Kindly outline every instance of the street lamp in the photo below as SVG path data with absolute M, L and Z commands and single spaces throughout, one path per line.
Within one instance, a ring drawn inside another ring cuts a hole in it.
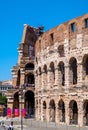
M 20 110 L 20 115 L 21 127 L 20 126 L 21 130 L 23 130 L 23 123 L 22 110 L 22 102 L 23 96 L 25 92 L 25 86 L 24 85 L 20 85 L 19 92 L 19 98 Z

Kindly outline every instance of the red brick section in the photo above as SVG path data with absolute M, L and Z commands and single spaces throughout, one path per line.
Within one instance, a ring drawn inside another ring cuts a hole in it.
M 87 30 L 86 31 L 85 24 L 85 19 L 86 19 L 88 18 L 88 14 L 82 16 L 81 17 L 75 18 L 69 21 L 59 25 L 56 27 L 52 29 L 51 29 L 43 34 L 39 37 L 35 44 L 35 55 L 43 49 L 43 50 L 49 46 L 50 46 L 56 42 L 58 42 L 58 44 L 63 44 L 63 41 L 67 38 L 70 40 L 74 39 L 76 36 L 76 34 L 82 33 L 85 34 Z M 76 32 L 72 32 L 71 30 L 71 26 L 69 26 L 73 23 L 77 24 L 76 25 Z M 51 34 L 53 34 L 53 42 L 51 42 L 50 37 Z M 40 41 L 41 39 L 41 43 Z

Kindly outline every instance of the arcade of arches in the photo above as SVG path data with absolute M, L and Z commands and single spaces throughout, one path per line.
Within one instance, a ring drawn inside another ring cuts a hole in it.
M 22 109 L 26 108 L 24 109 L 26 109 L 26 114 L 30 116 L 30 117 L 33 116 L 34 116 L 34 111 L 35 113 L 34 109 L 35 103 L 34 96 L 34 92 L 33 92 L 29 90 L 30 91 L 26 91 L 23 96 L 22 99 L 22 105 L 23 103 Z M 13 118 L 15 115 L 14 116 L 15 113 L 15 109 L 20 109 L 19 96 L 19 92 L 16 92 L 14 95 L 13 108 L 12 112 L 13 110 Z
M 34 93 L 35 88 L 34 71 L 34 63 L 33 63 L 29 61 L 29 63 L 28 61 L 25 65 L 24 63 L 23 70 L 22 70 L 19 66 L 17 70 L 15 70 L 15 76 L 14 76 L 15 78 L 13 78 L 13 82 L 14 80 L 15 79 L 15 83 L 13 83 L 14 85 L 13 90 L 10 91 L 12 92 L 8 91 L 10 93 L 7 93 L 12 95 L 10 99 L 8 97 L 10 96 L 6 97 L 8 98 L 8 108 L 11 108 L 12 112 L 12 115 L 13 117 L 21 115 L 20 114 L 20 111 L 21 107 L 23 111 L 24 109 L 26 114 L 28 117 L 34 117 L 35 115 L 35 91 Z M 20 96 L 20 89 L 22 88 L 21 99 Z M 18 111 L 18 115 L 16 115 L 16 111 Z
M 71 57 L 69 60 L 68 65 L 66 66 L 64 61 L 60 61 L 56 66 L 56 63 L 52 62 L 47 65 L 45 63 L 45 65 L 38 68 L 35 72 L 35 81 L 37 85 L 36 86 L 36 93 L 40 92 L 38 93 L 42 96 L 39 97 L 36 95 L 35 95 L 37 100 L 36 100 L 35 104 L 36 110 L 36 118 L 39 120 L 55 122 L 60 123 L 66 123 L 72 125 L 72 124 L 79 125 L 77 124 L 84 125 L 88 125 L 88 100 L 85 90 L 84 93 L 85 96 L 80 97 L 82 96 L 80 95 L 78 96 L 77 92 L 79 88 L 77 86 L 79 83 L 80 79 L 79 74 L 81 74 L 81 78 L 82 78 L 84 84 L 82 84 L 83 88 L 80 87 L 81 92 L 85 89 L 88 73 L 88 55 L 84 55 L 81 61 L 81 63 L 77 64 L 77 60 L 75 57 Z M 67 77 L 66 75 L 67 73 L 68 72 L 69 81 L 68 82 L 67 86 L 66 88 Z M 82 73 L 78 72 L 80 71 L 84 72 Z M 79 93 L 81 94 L 83 93 Z M 42 95 L 41 94 L 42 92 Z M 51 99 L 53 100 L 50 100 Z
M 13 86 L 18 88 L 19 91 L 19 86 L 23 84 L 26 85 L 26 91 L 23 96 L 22 101 L 22 108 L 26 108 L 26 112 L 30 115 L 31 112 L 31 115 L 35 113 L 35 116 L 36 120 L 48 121 L 60 123 L 64 123 L 72 125 L 73 124 L 82 126 L 83 125 L 88 125 L 88 28 L 87 24 L 88 18 L 88 14 L 87 14 L 83 16 L 72 20 L 58 26 L 46 32 L 41 32 L 41 27 L 40 30 L 27 25 L 24 26 L 24 31 L 22 39 L 22 42 L 19 47 L 18 52 L 19 52 L 18 63 L 14 68 L 13 66 L 12 76 L 13 74 L 12 82 L 13 80 Z M 14 113 L 14 109 L 16 108 L 20 108 L 20 103 L 18 95 L 19 95 L 18 91 L 15 90 L 13 98 L 13 100 L 8 100 L 8 106 L 12 105 L 13 102 L 13 115 Z M 72 28 L 72 25 L 76 25 L 77 29 Z M 34 53 L 35 50 L 35 55 Z

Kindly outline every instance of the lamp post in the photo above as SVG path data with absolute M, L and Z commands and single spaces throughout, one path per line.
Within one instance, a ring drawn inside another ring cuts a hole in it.
M 25 93 L 24 85 L 20 85 L 19 92 L 19 98 L 20 110 L 20 119 L 21 125 L 20 123 L 21 127 L 20 126 L 21 130 L 23 130 L 23 123 L 22 110 L 22 102 L 24 91 Z

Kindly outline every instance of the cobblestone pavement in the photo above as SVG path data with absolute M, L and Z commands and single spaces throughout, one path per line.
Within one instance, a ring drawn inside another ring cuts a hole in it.
M 23 119 L 23 130 L 88 130 L 88 126 L 85 127 L 81 127 L 77 125 L 72 126 L 74 125 L 67 126 L 66 124 L 59 125 L 55 123 L 51 122 L 46 123 L 48 122 L 46 122 L 36 121 L 32 119 Z M 13 118 L 15 119 L 8 119 L 3 122 L 5 122 L 5 126 L 11 125 L 10 124 L 12 120 L 14 125 L 14 130 L 21 130 L 20 125 L 21 127 L 20 123 L 21 125 L 19 117 L 18 119 Z

